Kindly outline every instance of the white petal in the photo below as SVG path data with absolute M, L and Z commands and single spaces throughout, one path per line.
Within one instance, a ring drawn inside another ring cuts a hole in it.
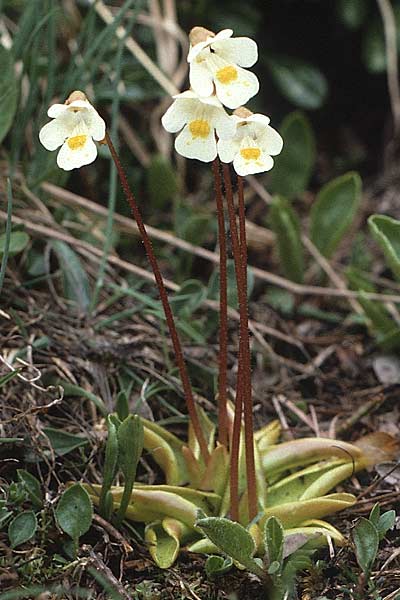
M 198 96 L 197 95 L 193 90 L 189 89 L 190 90 L 186 90 L 183 92 L 179 93 L 172 96 L 175 99 L 184 98 L 188 99 L 189 98 L 193 99 L 197 99 Z
M 187 124 L 175 140 L 175 148 L 178 153 L 187 158 L 197 159 L 203 162 L 212 162 L 217 156 L 216 142 L 213 128 L 210 128 L 210 134 L 206 137 L 201 137 L 199 136 L 193 137 Z
M 218 137 L 222 139 L 232 139 L 236 132 L 236 121 L 234 117 L 230 116 L 226 113 L 224 109 L 215 109 L 213 112 L 213 117 L 212 117 Z
M 190 117 L 194 113 L 197 101 L 190 98 L 187 99 L 178 97 L 167 110 L 161 120 L 163 126 L 166 131 L 173 133 L 180 131 L 187 122 Z
M 223 84 L 218 77 L 220 77 L 221 70 L 216 70 L 214 74 L 214 81 L 216 90 L 216 94 L 218 98 L 223 104 L 229 108 L 234 109 L 246 104 L 249 99 L 256 95 L 259 89 L 259 83 L 257 77 L 253 73 L 242 68 L 231 65 L 228 65 L 224 68 L 231 67 L 236 70 L 237 77 Z
M 89 135 L 96 141 L 100 141 L 104 139 L 105 135 L 106 126 L 104 121 L 92 105 L 83 113 L 83 118 L 87 126 Z
M 232 36 L 234 30 L 226 29 L 221 31 L 214 36 L 208 36 L 206 40 L 197 44 L 193 46 L 191 44 L 188 55 L 187 60 L 190 64 L 205 48 L 207 48 L 211 45 L 216 41 L 223 40 L 228 38 Z
M 72 110 L 75 108 L 81 108 L 91 110 L 91 109 L 95 110 L 91 103 L 87 100 L 76 100 L 67 105 L 68 110 Z
M 81 148 L 73 150 L 68 146 L 68 141 L 64 143 L 59 152 L 57 158 L 57 163 L 59 167 L 67 171 L 92 163 L 96 159 L 97 153 L 97 148 L 90 136 L 88 136 L 85 145 Z
M 247 37 L 239 37 L 237 38 L 227 39 L 219 41 L 213 41 L 211 46 L 214 51 L 228 62 L 231 62 L 243 67 L 250 67 L 254 65 L 258 58 L 258 51 L 256 42 Z
M 218 154 L 222 162 L 227 163 L 232 162 L 235 156 L 239 150 L 239 143 L 234 140 L 225 140 L 219 139 L 217 145 Z
M 276 130 L 269 126 L 267 126 L 263 132 L 258 138 L 258 142 L 264 151 L 269 154 L 274 156 L 279 154 L 281 152 L 283 145 L 283 140 L 279 133 Z
M 257 160 L 247 160 L 238 152 L 235 157 L 233 163 L 234 168 L 237 173 L 242 176 L 264 172 L 272 169 L 274 162 L 272 158 L 267 154 L 262 152 Z
M 207 67 L 205 62 L 198 62 L 195 59 L 190 65 L 189 78 L 191 86 L 196 93 L 201 96 L 211 96 L 214 90 L 212 74 Z
M 55 118 L 59 117 L 62 113 L 66 111 L 68 107 L 64 104 L 53 104 L 53 105 L 49 107 L 47 114 L 50 118 Z
M 219 41 L 228 39 L 229 38 L 233 35 L 233 30 L 231 29 L 224 29 L 217 33 L 212 39 L 212 44 Z
M 39 133 L 39 137 L 40 141 L 47 150 L 53 151 L 64 143 L 65 139 L 71 135 L 74 125 L 74 120 L 72 119 L 64 112 L 57 118 L 56 118 L 42 127 Z
M 258 123 L 262 125 L 267 126 L 270 122 L 270 118 L 267 116 L 262 114 L 256 113 L 255 113 L 246 118 L 246 122 L 251 122 Z
M 213 38 L 209 37 L 204 41 L 194 45 L 194 46 L 190 45 L 187 60 L 190 63 L 196 59 L 201 52 L 209 46 Z

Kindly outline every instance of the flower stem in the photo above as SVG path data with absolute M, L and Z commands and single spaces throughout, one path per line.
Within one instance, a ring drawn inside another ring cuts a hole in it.
M 244 407 L 247 490 L 249 520 L 253 519 L 257 513 L 257 497 L 252 423 L 250 355 L 247 296 L 247 255 L 244 211 L 243 186 L 239 183 L 239 218 L 240 238 L 237 227 L 229 165 L 223 165 L 225 191 L 230 224 L 232 247 L 237 285 L 240 321 L 239 330 L 239 344 L 238 369 L 235 404 L 235 413 L 233 429 L 231 452 L 231 476 L 230 480 L 231 502 L 231 515 L 233 519 L 238 519 L 239 496 L 238 481 L 238 471 L 240 436 L 242 413 Z
M 243 327 L 246 332 L 246 342 L 247 346 L 246 353 L 246 361 L 243 367 L 244 381 L 244 412 L 245 434 L 246 464 L 247 480 L 249 520 L 253 519 L 257 514 L 257 488 L 254 451 L 254 436 L 253 413 L 251 375 L 251 358 L 249 342 L 247 283 L 247 247 L 245 217 L 245 209 L 243 183 L 242 177 L 237 175 L 238 193 L 239 233 L 241 261 L 243 272 L 243 300 L 245 304 L 243 312 L 244 318 Z
M 108 133 L 106 131 L 105 139 L 116 167 L 124 192 L 129 204 L 141 235 L 147 256 L 153 271 L 166 319 L 173 346 L 185 396 L 188 411 L 204 462 L 207 463 L 209 455 L 207 445 L 200 423 L 196 408 L 190 381 L 186 367 L 180 342 L 166 290 L 151 241 L 148 235 L 136 201 L 131 190 L 124 170 Z
M 218 439 L 221 444 L 227 447 L 228 443 L 227 391 L 227 359 L 228 325 L 227 286 L 227 253 L 225 224 L 221 178 L 219 160 L 215 159 L 212 164 L 215 186 L 218 226 L 219 258 L 219 277 L 220 295 L 219 300 L 220 304 L 219 317 L 219 361 L 218 384 Z

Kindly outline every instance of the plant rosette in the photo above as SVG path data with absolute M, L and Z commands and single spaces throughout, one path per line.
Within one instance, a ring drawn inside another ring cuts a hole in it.
M 247 527 L 254 540 L 256 556 L 263 556 L 264 549 L 261 532 L 268 517 L 275 516 L 280 520 L 287 536 L 293 533 L 303 533 L 316 546 L 327 543 L 329 538 L 339 544 L 345 543 L 342 534 L 323 519 L 328 516 L 352 506 L 357 499 L 350 493 L 331 493 L 336 486 L 355 472 L 383 461 L 393 459 L 399 452 L 398 442 L 388 434 L 379 432 L 365 436 L 352 444 L 328 438 L 308 438 L 279 443 L 280 427 L 276 420 L 255 433 L 255 445 L 259 512 L 256 524 L 250 525 L 247 514 L 244 446 L 242 430 L 239 459 L 240 525 Z M 215 427 L 201 410 L 202 427 L 209 444 L 210 456 L 207 466 L 202 460 L 196 439 L 190 426 L 187 444 L 162 427 L 143 419 L 144 433 L 144 449 L 151 454 L 165 475 L 166 484 L 156 486 L 134 483 L 125 518 L 146 524 L 145 537 L 152 557 L 160 567 L 167 568 L 173 564 L 181 547 L 186 545 L 190 551 L 209 554 L 220 552 L 216 546 L 196 525 L 199 514 L 209 517 L 226 517 L 229 511 L 229 458 L 226 449 L 214 441 Z M 101 492 L 101 485 L 84 484 L 93 502 L 98 507 Z M 111 486 L 111 493 L 114 511 L 118 511 L 124 487 Z M 233 410 L 229 405 L 229 426 L 231 435 Z

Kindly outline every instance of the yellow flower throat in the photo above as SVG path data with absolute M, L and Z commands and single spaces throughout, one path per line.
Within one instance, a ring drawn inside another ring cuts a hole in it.
M 200 119 L 189 122 L 189 129 L 191 133 L 193 138 L 199 137 L 204 139 L 208 137 L 210 133 L 210 126 L 207 120 Z
M 72 150 L 78 150 L 82 148 L 85 144 L 87 139 L 87 135 L 79 135 L 71 137 L 67 140 L 68 147 Z

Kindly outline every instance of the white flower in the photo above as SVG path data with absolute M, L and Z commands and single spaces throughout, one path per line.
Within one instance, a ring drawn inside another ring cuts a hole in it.
M 53 120 L 42 127 L 39 134 L 40 141 L 47 150 L 53 151 L 61 146 L 57 159 L 58 167 L 68 171 L 86 165 L 94 161 L 97 155 L 97 149 L 93 140 L 100 141 L 105 138 L 105 122 L 86 98 L 82 92 L 73 92 L 65 104 L 55 104 L 50 107 L 47 113 Z
M 231 38 L 233 31 L 229 29 L 223 30 L 215 35 L 202 28 L 196 27 L 190 33 L 191 45 L 187 60 L 190 64 L 189 78 L 192 89 L 200 95 L 205 96 L 213 95 L 215 85 L 215 92 L 219 100 L 227 107 L 233 109 L 244 104 L 259 91 L 259 83 L 256 76 L 242 67 L 251 67 L 257 60 L 258 54 L 256 42 L 246 37 Z
M 251 113 L 245 109 L 240 108 L 236 112 L 240 114 L 235 114 L 230 117 L 235 123 L 236 132 L 233 138 L 229 140 L 218 140 L 218 153 L 222 162 L 228 163 L 233 161 L 233 165 L 236 172 L 241 176 L 263 172 L 272 169 L 274 163 L 272 156 L 278 155 L 281 151 L 283 146 L 283 141 L 281 136 L 276 130 L 269 126 L 270 119 L 264 115 Z
M 175 140 L 175 148 L 178 153 L 187 158 L 194 158 L 204 162 L 211 162 L 217 157 L 217 148 L 215 136 L 215 131 L 220 139 L 229 139 L 235 134 L 235 124 L 225 111 L 222 105 L 215 96 L 205 97 L 199 97 L 194 91 L 188 90 L 180 94 L 174 96 L 175 99 L 162 118 L 163 127 L 169 132 L 175 133 L 182 130 Z

